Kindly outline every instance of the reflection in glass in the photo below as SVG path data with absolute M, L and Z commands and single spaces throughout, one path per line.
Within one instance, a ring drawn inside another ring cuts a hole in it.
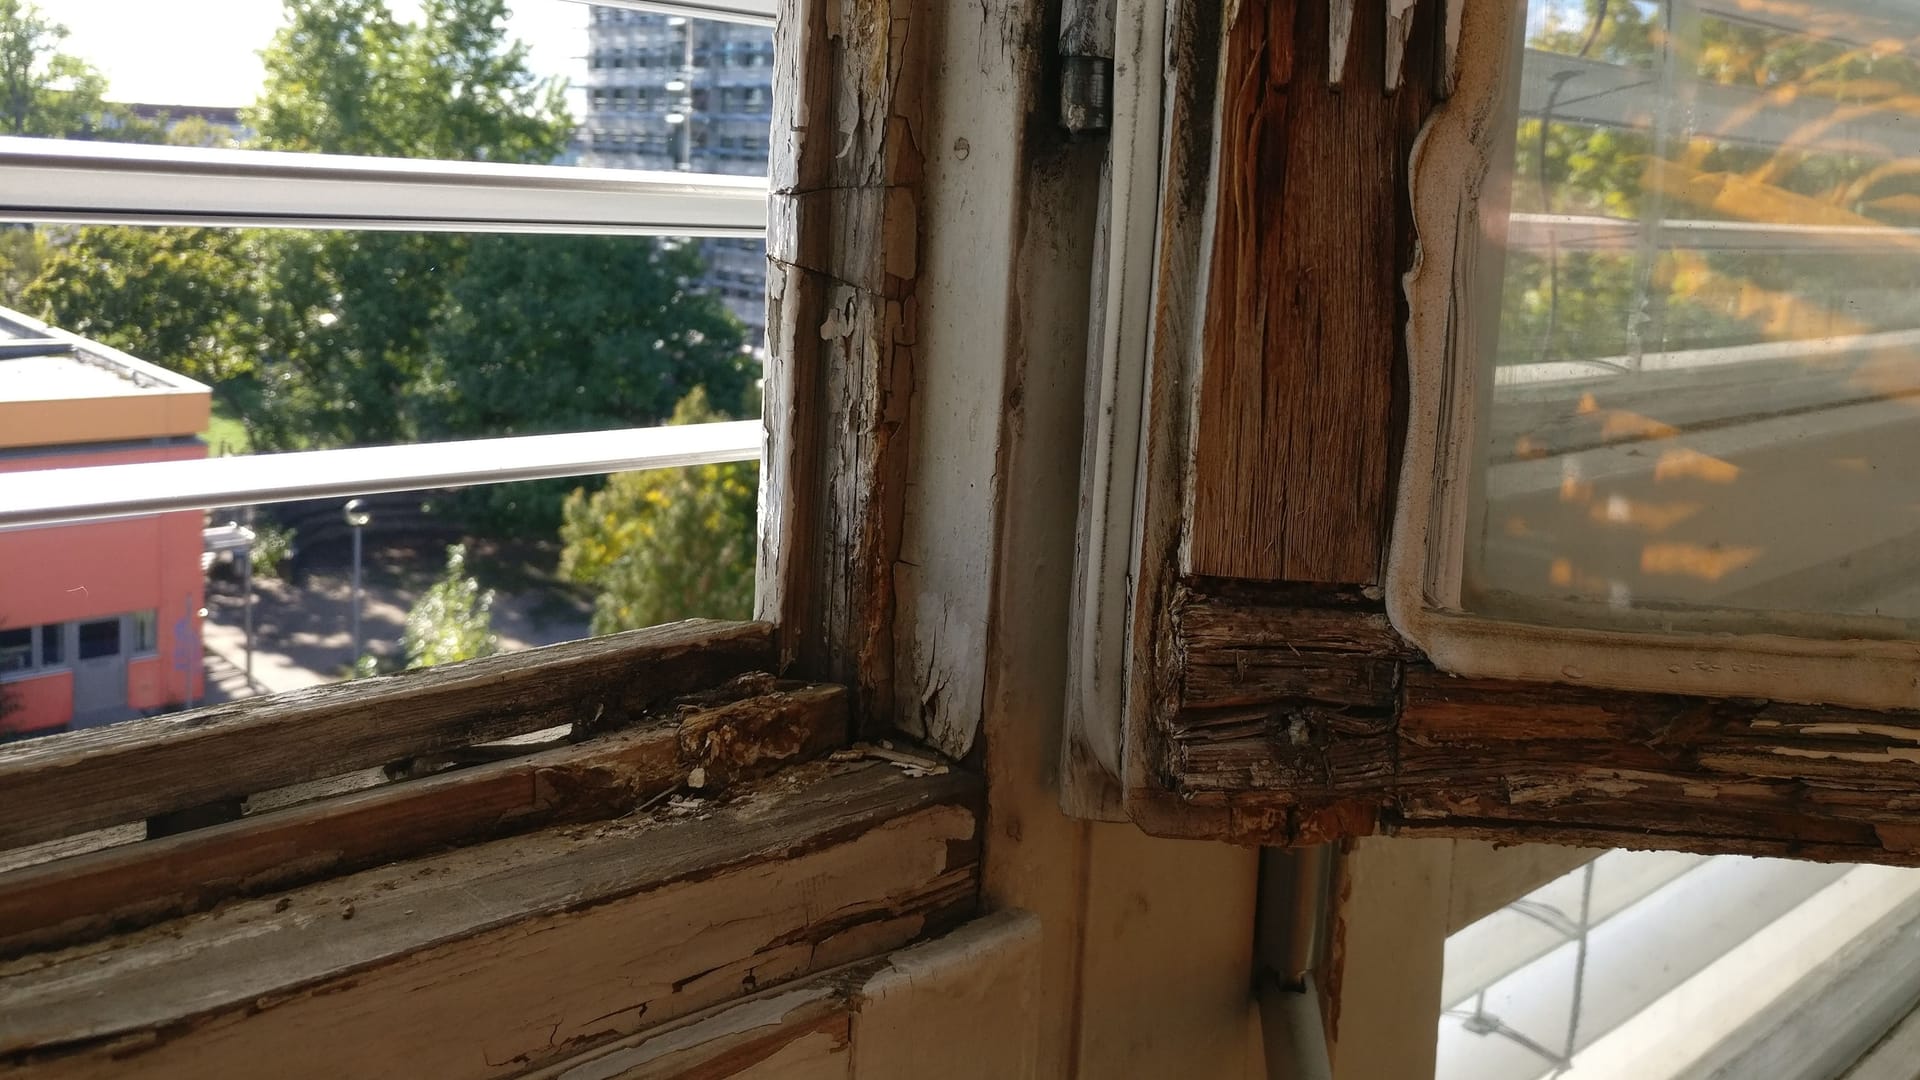
M 1859 1 L 1769 9 L 1764 21 L 1730 0 L 1532 0 L 1525 23 L 1505 220 L 1490 222 L 1485 297 L 1499 306 L 1497 338 L 1484 342 L 1480 453 L 1463 606 L 1512 617 L 1646 629 L 1768 630 L 1787 612 L 1796 633 L 1905 637 L 1920 607 L 1920 294 L 1920 6 Z M 1832 617 L 1811 627 L 1803 612 Z

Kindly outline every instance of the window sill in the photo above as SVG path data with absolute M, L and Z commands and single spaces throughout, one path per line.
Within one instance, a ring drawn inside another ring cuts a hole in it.
M 878 761 L 800 765 L 714 801 L 680 801 L 593 824 L 556 827 L 234 904 L 108 941 L 0 965 L 0 1059 L 77 1069 L 135 1067 L 150 1075 L 247 1073 L 272 1052 L 287 1076 L 393 1075 L 485 1076 L 540 1067 L 738 995 L 890 949 L 963 920 L 976 905 L 981 784 L 963 772 L 914 776 Z M 316 1040 L 313 1033 L 351 1026 L 354 1038 Z M 274 1051 L 292 1044 L 308 1048 L 295 1058 Z

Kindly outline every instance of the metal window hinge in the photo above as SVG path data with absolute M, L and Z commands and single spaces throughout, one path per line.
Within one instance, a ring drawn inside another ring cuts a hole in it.
M 1059 48 L 1062 60 L 1059 123 L 1074 137 L 1109 131 L 1112 123 L 1112 86 L 1115 46 L 1115 0 L 1063 0 Z

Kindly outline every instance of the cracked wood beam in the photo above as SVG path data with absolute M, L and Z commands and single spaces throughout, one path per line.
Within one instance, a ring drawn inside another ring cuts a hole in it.
M 1173 602 L 1173 649 L 1179 660 L 1153 763 L 1159 791 L 1139 794 L 1142 825 L 1161 833 L 1286 845 L 1381 832 L 1920 865 L 1920 711 L 1880 712 L 1752 700 L 1616 691 L 1549 683 L 1455 677 L 1436 670 L 1396 637 L 1367 591 L 1189 581 Z
M 769 347 L 764 414 L 768 431 L 759 610 L 780 628 L 781 663 L 798 675 L 847 684 L 857 727 L 878 731 L 893 701 L 893 566 L 899 549 L 915 353 L 921 164 L 916 135 L 923 125 L 922 85 L 926 76 L 916 9 L 852 0 L 783 0 L 776 24 L 769 218 Z

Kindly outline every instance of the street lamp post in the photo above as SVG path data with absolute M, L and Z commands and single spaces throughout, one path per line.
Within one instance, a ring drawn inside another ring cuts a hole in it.
M 353 529 L 353 557 L 351 615 L 352 639 L 352 654 L 350 663 L 357 664 L 362 650 L 361 621 L 362 591 L 362 533 L 371 516 L 367 510 L 363 499 L 355 498 L 347 502 L 343 509 L 344 520 Z

